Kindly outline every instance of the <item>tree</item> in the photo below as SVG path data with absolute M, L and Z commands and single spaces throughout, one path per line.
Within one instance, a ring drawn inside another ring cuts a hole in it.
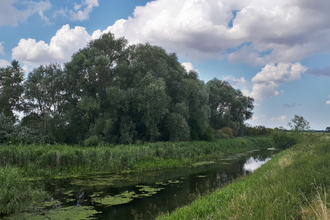
M 297 131 L 306 131 L 310 129 L 310 123 L 303 118 L 303 116 L 294 115 L 294 118 L 290 121 L 292 122 L 288 122 L 288 125 L 292 130 Z
M 244 131 L 245 126 L 244 121 L 252 117 L 253 103 L 253 98 L 244 96 L 241 91 L 233 88 L 228 82 L 219 80 L 215 78 L 207 83 L 209 90 L 209 97 L 210 119 L 210 124 L 215 130 L 220 129 L 224 127 L 229 127 L 233 129 L 236 135 L 242 135 Z
M 13 60 L 10 66 L 4 68 L 0 68 L 0 113 L 4 113 L 6 116 L 13 117 L 14 115 L 13 110 L 22 110 L 22 94 L 24 90 L 23 83 L 24 73 L 17 60 Z
M 65 120 L 65 109 L 67 105 L 67 101 L 65 86 L 64 72 L 59 64 L 48 64 L 50 65 L 37 67 L 31 72 L 29 74 L 27 79 L 24 84 L 25 88 L 25 93 L 24 97 L 26 100 L 26 112 L 28 114 L 22 121 L 22 125 L 38 130 L 41 134 L 54 136 L 59 143 L 64 141 L 63 137 Z
M 326 130 L 326 132 L 330 132 L 330 127 L 327 127 Z

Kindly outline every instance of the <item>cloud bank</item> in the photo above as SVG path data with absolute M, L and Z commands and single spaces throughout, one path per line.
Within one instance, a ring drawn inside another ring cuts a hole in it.
M 65 25 L 56 32 L 55 36 L 51 39 L 49 45 L 43 41 L 38 42 L 34 39 L 21 39 L 17 47 L 12 49 L 12 58 L 20 61 L 27 65 L 34 66 L 38 66 L 42 64 L 49 64 L 50 62 L 54 62 L 63 63 L 70 60 L 71 56 L 81 48 L 85 47 L 92 38 L 86 31 L 85 28 L 77 26 L 71 30 L 69 25 Z

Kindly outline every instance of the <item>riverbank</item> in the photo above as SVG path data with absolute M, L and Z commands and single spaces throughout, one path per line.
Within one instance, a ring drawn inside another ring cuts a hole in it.
M 174 219 L 180 220 L 189 219 L 296 219 L 329 219 L 330 215 L 329 206 L 328 189 L 330 185 L 330 143 L 328 135 L 311 135 L 298 144 L 280 153 L 270 161 L 264 165 L 251 175 L 240 178 L 227 186 L 213 192 L 206 196 L 200 197 L 189 205 L 178 209 L 172 213 L 159 216 L 157 220 Z
M 53 145 L 38 145 L 0 146 L 0 161 L 2 176 L 0 195 L 0 213 L 12 213 L 26 208 L 37 207 L 37 203 L 47 197 L 41 186 L 35 181 L 29 181 L 29 179 L 46 178 L 61 178 L 70 175 L 76 175 L 89 173 L 106 172 L 120 173 L 121 172 L 140 172 L 148 170 L 155 170 L 185 166 L 189 166 L 197 162 L 217 160 L 227 156 L 239 153 L 258 149 L 262 149 L 275 146 L 270 138 L 239 138 L 228 140 L 220 140 L 212 142 L 192 142 L 170 143 L 153 143 L 142 145 L 85 147 L 77 146 Z

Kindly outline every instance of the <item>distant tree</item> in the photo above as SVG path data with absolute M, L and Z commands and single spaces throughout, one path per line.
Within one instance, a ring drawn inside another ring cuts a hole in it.
M 326 130 L 326 132 L 330 132 L 330 127 L 327 127 Z
M 303 118 L 303 116 L 294 115 L 294 118 L 290 121 L 292 122 L 288 122 L 288 126 L 293 130 L 296 131 L 305 131 L 310 129 L 310 123 Z

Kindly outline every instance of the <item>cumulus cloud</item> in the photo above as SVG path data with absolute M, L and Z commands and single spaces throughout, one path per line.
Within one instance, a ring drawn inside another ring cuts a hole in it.
M 51 5 L 51 4 L 48 0 L 36 2 L 34 1 L 12 0 L 0 0 L 1 7 L 0 8 L 0 26 L 8 25 L 17 26 L 19 22 L 25 21 L 26 20 L 32 15 L 37 13 L 40 15 L 41 19 L 45 20 L 47 24 L 49 22 L 48 18 L 43 14 L 44 11 L 50 9 Z M 13 5 L 14 3 L 18 4 L 24 8 L 20 10 L 19 10 Z
M 185 62 L 180 64 L 185 68 L 187 72 L 194 71 L 196 71 L 198 74 L 198 71 L 196 70 L 194 70 L 193 64 L 189 62 Z
M 68 10 L 66 7 L 65 9 L 61 8 L 60 10 L 54 12 L 53 16 L 56 17 L 58 16 L 56 15 L 60 15 L 74 21 L 78 20 L 81 21 L 89 19 L 89 15 L 92 11 L 94 7 L 98 7 L 100 5 L 99 4 L 98 0 L 81 0 L 81 4 L 74 3 L 74 7 L 72 8 L 75 10 Z
M 311 68 L 306 71 L 306 74 L 318 76 L 319 78 L 319 76 L 323 76 L 330 77 L 330 65 L 323 68 L 324 69 L 315 68 Z
M 203 58 L 207 57 L 218 58 L 226 58 L 233 62 L 244 62 L 257 65 L 265 65 L 270 63 L 291 62 L 296 62 L 311 54 L 318 53 L 325 53 L 330 51 L 330 26 L 329 22 L 330 16 L 330 2 L 322 0 L 307 1 L 303 0 L 296 0 L 292 1 L 282 0 L 275 1 L 255 0 L 242 1 L 238 0 L 154 0 L 143 6 L 136 7 L 132 16 L 126 19 L 120 19 L 103 31 L 98 30 L 98 33 L 111 31 L 118 37 L 125 36 L 131 43 L 148 42 L 162 46 L 170 51 L 174 51 L 182 55 L 188 55 L 192 58 Z
M 269 96 L 275 96 L 280 94 L 276 89 L 281 85 L 286 82 L 288 82 L 300 79 L 301 73 L 306 72 L 307 68 L 303 66 L 298 62 L 294 64 L 288 63 L 280 63 L 276 65 L 274 64 L 268 64 L 258 73 L 253 77 L 251 81 L 253 84 L 252 92 L 250 94 L 255 100 L 260 101 L 262 100 L 262 97 Z
M 11 65 L 11 63 L 5 60 L 1 59 L 0 60 L 0 69 L 2 67 L 6 67 Z
M 278 118 L 274 117 L 270 120 L 273 121 L 284 121 L 282 122 L 286 121 L 287 116 L 283 115 Z
M 301 104 L 297 103 L 291 103 L 293 104 L 286 103 L 282 105 L 283 107 L 290 108 L 301 107 Z
M 330 105 L 330 97 L 329 95 L 329 100 L 327 101 L 326 102 L 327 106 L 329 104 Z
M 38 41 L 38 42 L 34 39 L 21 39 L 18 44 L 18 46 L 12 49 L 12 58 L 20 61 L 27 65 L 34 66 L 38 66 L 42 64 L 49 64 L 50 62 L 54 62 L 63 63 L 69 61 L 73 53 L 77 52 L 81 48 L 85 47 L 92 38 L 86 31 L 84 27 L 77 26 L 71 30 L 69 25 L 65 25 L 56 32 L 55 36 L 51 39 L 49 45 L 43 41 Z

